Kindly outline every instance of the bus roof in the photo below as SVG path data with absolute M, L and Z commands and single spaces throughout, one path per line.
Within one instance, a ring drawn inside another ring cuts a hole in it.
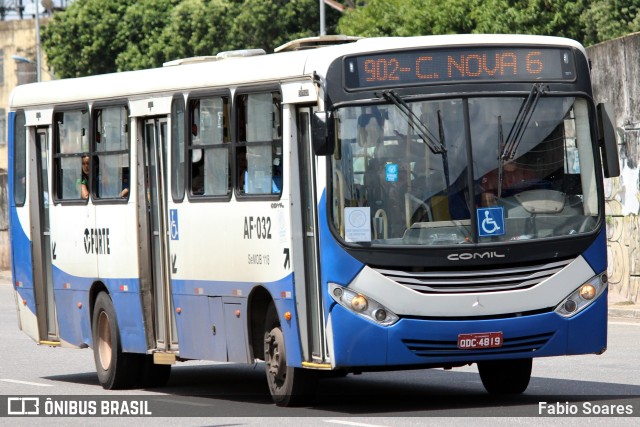
M 366 38 L 349 43 L 304 50 L 244 57 L 236 57 L 207 61 L 171 61 L 182 65 L 50 81 L 17 86 L 12 93 L 8 103 L 11 110 L 36 106 L 69 104 L 81 102 L 131 98 L 139 98 L 212 88 L 221 88 L 295 79 L 314 73 L 324 77 L 328 67 L 334 59 L 344 55 L 383 50 L 405 49 L 415 47 L 438 47 L 472 45 L 542 45 L 567 46 L 579 49 L 586 57 L 586 51 L 580 43 L 570 39 L 546 36 L 518 35 L 463 34 L 430 36 Z

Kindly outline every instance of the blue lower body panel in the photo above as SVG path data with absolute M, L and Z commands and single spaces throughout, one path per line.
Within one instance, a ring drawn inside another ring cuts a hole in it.
M 336 305 L 331 310 L 334 356 L 335 366 L 340 367 L 367 367 L 438 366 L 459 365 L 485 360 L 529 358 L 550 356 L 601 353 L 606 349 L 607 331 L 607 296 L 605 292 L 599 299 L 582 312 L 569 319 L 563 318 L 554 312 L 502 319 L 480 320 L 442 320 L 402 319 L 391 327 L 379 326 Z M 457 347 L 458 334 L 477 333 L 483 332 L 503 332 L 504 343 L 500 348 L 462 350 Z

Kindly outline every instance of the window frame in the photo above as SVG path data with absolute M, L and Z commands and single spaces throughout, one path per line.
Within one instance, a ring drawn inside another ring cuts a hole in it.
M 132 143 L 131 139 L 132 131 L 132 119 L 130 115 L 130 107 L 127 100 L 113 100 L 115 101 L 97 103 L 93 105 L 91 113 L 91 137 L 90 141 L 91 175 L 90 183 L 91 181 L 90 196 L 94 204 L 124 204 L 128 203 L 131 193 L 133 175 L 131 165 L 131 149 Z M 117 156 L 120 155 L 127 155 L 127 160 L 126 167 L 129 171 L 129 191 L 127 195 L 123 197 L 102 197 L 97 195 L 98 175 L 98 171 L 95 165 L 100 163 L 100 157 L 109 156 Z M 113 108 L 122 108 L 125 112 L 127 131 L 126 142 L 127 148 L 119 150 L 97 151 L 96 146 L 96 138 L 98 130 L 96 123 L 97 117 L 97 112 Z
M 171 188 L 171 196 L 174 203 L 181 203 L 185 197 L 187 185 L 187 171 L 188 148 L 187 139 L 187 103 L 183 94 L 178 94 L 173 97 L 171 105 L 170 120 L 171 125 L 169 130 L 171 142 L 170 158 L 171 164 L 170 178 Z M 182 107 L 182 117 L 181 121 L 177 119 L 174 107 Z M 182 130 L 182 142 L 175 134 Z M 180 167 L 179 156 L 181 152 L 184 160 Z
M 14 115 L 13 138 L 13 192 L 14 202 L 16 207 L 22 207 L 25 205 L 27 197 L 27 185 L 26 181 L 27 173 L 27 138 L 26 115 L 24 110 L 17 110 Z M 22 129 L 22 137 L 20 141 L 18 141 L 18 129 Z M 20 200 L 16 199 L 16 194 L 22 194 L 22 199 Z M 18 177 L 17 172 L 21 170 L 23 175 L 19 176 Z M 19 153 L 18 148 L 19 143 L 21 146 L 21 153 Z M 20 117 L 22 121 L 22 125 L 20 125 Z M 17 163 L 19 162 L 23 163 L 20 165 Z
M 82 205 L 87 204 L 91 196 L 92 169 L 90 164 L 88 188 L 90 193 L 87 198 L 83 199 L 80 193 L 78 198 L 63 198 L 59 197 L 62 183 L 62 172 L 61 163 L 62 159 L 78 158 L 80 162 L 80 174 L 81 172 L 81 159 L 86 155 L 90 156 L 91 148 L 91 111 L 88 104 L 77 104 L 55 108 L 52 115 L 53 118 L 51 128 L 52 138 L 52 158 L 53 162 L 52 169 L 52 175 L 53 201 L 54 205 L 59 204 Z M 81 112 L 85 110 L 87 115 L 84 129 L 85 135 L 88 139 L 87 147 L 88 151 L 78 151 L 70 153 L 61 153 L 60 138 L 57 118 L 59 114 L 74 112 Z
M 233 144 L 234 138 L 233 131 L 234 127 L 233 108 L 233 98 L 230 90 L 227 89 L 223 90 L 194 92 L 188 95 L 185 105 L 185 158 L 186 164 L 184 170 L 186 174 L 185 181 L 185 193 L 189 202 L 228 202 L 232 197 L 234 185 L 233 154 Z M 199 194 L 195 194 L 193 190 L 194 169 L 193 167 L 192 154 L 194 150 L 198 149 L 202 150 L 202 158 L 204 159 L 205 150 L 226 148 L 228 152 L 227 169 L 228 167 L 228 180 L 227 184 L 228 188 L 226 194 L 213 195 Z M 214 98 L 227 99 L 223 107 L 226 111 L 227 122 L 222 126 L 226 129 L 227 135 L 223 135 L 223 144 L 194 144 L 193 140 L 195 135 L 193 133 L 194 119 L 193 108 L 192 106 L 194 102 Z
M 245 193 L 241 177 L 244 173 L 244 167 L 239 164 L 242 158 L 239 152 L 244 151 L 245 155 L 248 147 L 271 146 L 272 161 L 279 145 L 280 151 L 280 168 L 283 169 L 283 156 L 284 134 L 283 109 L 284 103 L 282 90 L 279 85 L 265 85 L 261 86 L 239 88 L 234 94 L 233 107 L 234 129 L 234 140 L 233 144 L 234 158 L 234 192 L 235 196 L 238 201 L 280 200 L 283 193 L 283 183 L 280 184 L 280 192 L 276 193 Z M 269 141 L 246 141 L 246 131 L 242 130 L 240 126 L 244 125 L 243 114 L 240 110 L 244 104 L 240 103 L 239 99 L 246 96 L 266 93 L 271 93 L 272 103 L 275 96 L 279 97 L 279 106 L 278 111 L 280 128 L 278 137 Z M 273 180 L 273 173 L 274 167 L 272 163 L 272 172 L 271 179 Z M 244 133 L 245 138 L 241 140 Z

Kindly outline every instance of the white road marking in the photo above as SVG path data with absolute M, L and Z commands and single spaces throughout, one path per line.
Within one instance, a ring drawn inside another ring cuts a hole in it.
M 49 387 L 54 385 L 51 384 L 45 384 L 19 380 L 7 379 L 0 379 L 0 381 L 6 382 L 13 383 L 28 385 L 44 387 Z
M 211 406 L 211 404 L 209 403 L 204 403 L 192 402 L 183 400 L 165 399 L 151 399 L 155 402 L 165 402 L 173 404 L 181 404 L 194 406 L 207 407 Z
M 331 423 L 347 425 L 351 426 L 368 427 L 384 427 L 386 426 L 363 423 L 347 421 L 339 420 L 323 420 L 324 422 Z
M 640 326 L 640 322 L 630 322 L 614 321 L 610 321 L 609 324 L 622 325 L 627 325 Z

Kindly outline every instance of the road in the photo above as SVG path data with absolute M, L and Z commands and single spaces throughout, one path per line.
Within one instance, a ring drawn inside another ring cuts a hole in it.
M 506 426 L 519 425 L 584 425 L 584 418 L 537 417 L 543 401 L 543 416 L 550 409 L 577 407 L 582 413 L 585 402 L 599 410 L 612 404 L 632 407 L 633 417 L 616 418 L 615 425 L 636 425 L 640 414 L 640 371 L 637 360 L 640 349 L 640 321 L 609 319 L 609 350 L 600 356 L 593 355 L 535 359 L 532 378 L 526 393 L 518 397 L 496 398 L 486 394 L 474 366 L 447 371 L 433 370 L 369 373 L 325 380 L 320 383 L 317 398 L 311 408 L 278 408 L 271 403 L 266 383 L 263 364 L 245 365 L 186 362 L 174 366 L 169 384 L 162 389 L 106 391 L 99 386 L 94 366 L 92 351 L 38 346 L 18 329 L 12 287 L 6 280 L 1 280 L 0 289 L 0 398 L 38 396 L 43 401 L 50 395 L 57 400 L 146 399 L 167 418 L 123 417 L 116 419 L 119 425 L 154 425 L 160 422 L 178 425 L 203 425 L 354 426 L 373 427 L 377 426 L 468 425 Z M 10 421 L 12 425 L 33 425 L 36 420 L 53 425 L 112 425 L 116 420 L 107 417 L 35 418 L 24 416 L 1 421 Z M 608 417 L 590 417 L 590 424 L 613 425 Z

